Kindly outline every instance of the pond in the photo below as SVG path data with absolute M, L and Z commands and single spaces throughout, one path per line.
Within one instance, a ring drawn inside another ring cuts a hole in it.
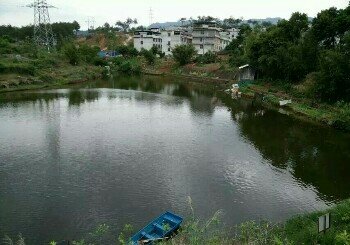
M 190 216 L 189 196 L 192 200 L 195 215 L 202 220 L 209 218 L 218 210 L 222 210 L 222 222 L 230 226 L 252 219 L 258 220 L 283 221 L 294 215 L 326 208 L 336 202 L 350 197 L 350 135 L 341 132 L 297 120 L 276 111 L 263 108 L 249 99 L 233 100 L 227 95 L 210 86 L 173 78 L 145 77 L 118 77 L 110 81 L 98 81 L 80 84 L 60 89 L 41 90 L 0 94 L 0 236 L 22 233 L 28 244 L 47 244 L 50 240 L 79 239 L 100 224 L 108 224 L 118 231 L 126 224 L 132 224 L 137 230 L 163 211 L 171 210 L 185 217 Z

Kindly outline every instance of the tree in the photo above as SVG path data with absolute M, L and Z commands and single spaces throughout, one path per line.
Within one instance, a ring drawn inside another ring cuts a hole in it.
M 223 26 L 221 27 L 226 28 L 235 28 L 239 27 L 239 26 L 242 22 L 242 20 L 241 19 L 237 19 L 230 17 L 231 18 L 224 19 L 222 23 L 223 23 Z
M 318 40 L 323 46 L 327 48 L 331 48 L 335 47 L 336 43 L 336 39 L 339 33 L 338 31 L 338 27 L 339 23 L 338 23 L 337 19 L 340 13 L 335 7 L 329 9 L 321 11 L 313 21 L 312 31 L 313 31 Z
M 116 51 L 125 57 L 134 57 L 138 55 L 138 51 L 133 47 L 131 46 L 121 45 L 123 46 L 118 46 L 116 49 Z
M 64 55 L 68 58 L 70 64 L 73 65 L 78 65 L 79 61 L 79 55 L 77 47 L 72 43 L 68 43 L 64 45 L 63 50 Z
M 329 102 L 334 102 L 342 100 L 349 102 L 350 100 L 350 56 L 341 52 L 337 50 L 326 50 L 321 54 L 320 59 L 320 63 L 319 72 L 317 76 L 317 81 L 315 91 L 315 95 L 324 101 Z
M 123 30 L 124 32 L 128 32 L 130 28 L 131 25 L 134 24 L 138 24 L 138 22 L 136 18 L 135 19 L 127 18 L 127 20 L 125 21 L 117 21 L 116 24 L 117 28 L 119 28 Z
M 142 49 L 140 53 L 141 54 L 145 57 L 146 60 L 149 65 L 153 65 L 154 64 L 156 59 L 156 55 L 153 52 L 153 50 L 150 50 Z
M 185 45 L 179 45 L 175 47 L 172 51 L 174 59 L 181 65 L 184 65 L 190 63 L 193 59 L 195 54 L 197 53 L 193 45 L 189 45 L 187 44 Z

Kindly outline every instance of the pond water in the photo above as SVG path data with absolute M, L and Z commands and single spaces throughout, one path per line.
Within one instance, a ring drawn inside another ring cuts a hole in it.
M 51 240 L 78 239 L 98 225 L 105 223 L 118 230 L 126 224 L 132 224 L 137 230 L 163 211 L 171 210 L 187 218 L 191 212 L 188 201 L 190 195 L 196 216 L 204 220 L 210 217 L 218 210 L 222 210 L 222 220 L 228 227 L 250 219 L 282 221 L 296 214 L 323 209 L 340 200 L 350 197 L 350 135 L 297 120 L 273 110 L 265 109 L 249 100 L 233 100 L 227 95 L 208 86 L 172 78 L 146 77 L 119 77 L 109 81 L 99 81 L 81 84 L 61 89 L 20 92 L 0 94 L 0 236 L 22 233 L 28 244 L 44 244 Z

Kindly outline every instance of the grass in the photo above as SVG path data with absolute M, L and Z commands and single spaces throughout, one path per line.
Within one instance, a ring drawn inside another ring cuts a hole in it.
M 177 235 L 167 241 L 162 241 L 157 244 L 164 245 L 201 245 L 205 244 L 214 245 L 239 245 L 243 244 L 252 245 L 304 245 L 315 244 L 326 245 L 330 244 L 341 245 L 350 245 L 350 199 L 342 202 L 334 206 L 327 210 L 315 212 L 294 217 L 288 220 L 284 223 L 273 223 L 265 221 L 249 221 L 228 229 L 223 226 L 220 221 L 221 212 L 217 211 L 209 220 L 202 222 L 196 218 L 189 197 L 189 201 L 192 212 L 192 216 L 188 218 Z M 83 239 L 70 243 L 74 245 L 83 245 L 128 244 L 128 238 L 135 232 L 131 225 L 126 225 L 118 237 L 117 237 L 109 225 L 103 224 L 98 226 L 95 230 L 89 233 Z M 331 215 L 331 228 L 324 233 L 318 233 L 318 217 L 329 212 Z M 3 245 L 25 245 L 25 239 L 20 235 L 13 240 L 7 236 L 3 239 Z M 58 244 L 54 241 L 50 241 L 49 245 L 53 245 Z
M 41 88 L 58 86 L 71 83 L 97 78 L 102 74 L 103 68 L 83 63 L 78 66 L 73 66 L 71 65 L 60 57 L 58 57 L 54 54 L 48 54 L 42 60 L 38 59 L 27 61 L 28 60 L 19 61 L 15 61 L 11 58 L 5 58 L 0 61 L 0 66 L 5 67 L 0 74 L 0 92 L 6 92 L 18 90 L 38 89 Z
M 287 105 L 283 107 L 291 112 L 291 114 L 301 119 L 303 119 L 330 126 L 338 129 L 346 131 L 350 131 L 350 103 L 339 102 L 333 105 L 321 103 L 316 103 L 305 97 L 295 96 L 292 95 L 295 93 L 289 93 L 279 87 L 271 86 L 270 87 L 259 84 L 253 84 L 248 86 L 241 89 L 241 91 L 245 96 L 250 97 L 254 97 L 255 93 L 260 93 L 264 95 L 263 103 L 268 106 L 279 107 L 279 101 L 283 99 L 292 99 L 292 103 Z

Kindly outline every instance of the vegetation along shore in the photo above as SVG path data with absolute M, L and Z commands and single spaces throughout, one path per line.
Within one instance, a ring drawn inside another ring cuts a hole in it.
M 290 114 L 344 130 L 350 131 L 350 61 L 350 36 L 349 32 L 350 24 L 349 17 L 350 7 L 343 9 L 330 8 L 321 12 L 311 22 L 305 14 L 294 13 L 289 20 L 280 20 L 277 25 L 257 24 L 253 25 L 241 24 L 238 36 L 222 51 L 217 54 L 210 52 L 203 55 L 197 55 L 193 45 L 180 45 L 172 50 L 173 56 L 168 58 L 156 47 L 138 52 L 133 46 L 129 33 L 112 34 L 113 27 L 107 25 L 96 29 L 90 37 L 76 38 L 74 32 L 80 28 L 78 23 L 55 23 L 53 28 L 59 38 L 56 50 L 50 53 L 36 48 L 31 41 L 31 33 L 28 27 L 1 26 L 0 52 L 1 56 L 0 69 L 0 92 L 13 91 L 13 90 L 39 88 L 83 81 L 89 79 L 101 77 L 105 66 L 110 65 L 112 71 L 133 74 L 175 75 L 201 82 L 217 83 L 218 87 L 223 90 L 238 82 L 239 66 L 248 63 L 257 71 L 257 80 L 240 89 L 243 94 L 250 97 L 262 93 L 266 105 L 278 105 L 279 100 L 291 99 L 292 103 L 283 108 Z M 117 51 L 120 56 L 106 60 L 97 56 L 101 48 Z M 237 25 L 239 21 L 235 22 L 227 20 L 222 21 L 209 17 L 201 17 L 201 21 L 206 20 L 217 21 L 218 25 Z
M 168 241 L 161 241 L 156 244 L 168 244 L 181 245 L 186 244 L 191 245 L 214 244 L 228 245 L 243 244 L 252 244 L 277 245 L 288 244 L 292 245 L 325 244 L 345 245 L 350 243 L 350 200 L 346 200 L 338 204 L 327 210 L 296 216 L 282 223 L 274 223 L 266 221 L 249 221 L 230 228 L 224 226 L 220 221 L 221 211 L 216 212 L 208 221 L 201 221 L 196 218 L 190 201 L 192 213 L 185 222 L 178 234 Z M 122 231 L 117 236 L 112 225 L 102 224 L 82 238 L 72 241 L 64 241 L 58 242 L 53 240 L 46 244 L 51 245 L 65 244 L 82 245 L 129 244 L 128 240 L 132 234 L 136 231 L 131 225 L 125 225 Z M 324 233 L 318 232 L 318 217 L 329 212 L 331 216 L 331 228 Z M 3 245 L 18 244 L 25 245 L 25 237 L 19 234 L 17 238 L 11 238 L 7 236 L 3 239 Z

